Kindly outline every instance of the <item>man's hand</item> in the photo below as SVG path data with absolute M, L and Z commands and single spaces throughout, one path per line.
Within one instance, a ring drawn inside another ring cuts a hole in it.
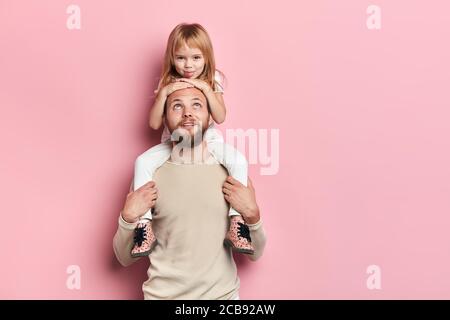
M 142 186 L 134 192 L 130 191 L 127 195 L 125 205 L 122 211 L 122 216 L 125 221 L 129 223 L 133 223 L 138 221 L 141 216 L 150 209 L 154 207 L 156 200 L 158 196 L 155 182 L 151 181 Z
M 223 185 L 223 191 L 225 200 L 229 202 L 232 207 L 242 215 L 247 224 L 253 224 L 257 223 L 260 219 L 260 214 L 258 206 L 256 202 L 255 190 L 249 177 L 248 180 L 248 187 L 246 187 L 238 181 L 233 178 L 234 177 L 229 176 L 226 180 Z

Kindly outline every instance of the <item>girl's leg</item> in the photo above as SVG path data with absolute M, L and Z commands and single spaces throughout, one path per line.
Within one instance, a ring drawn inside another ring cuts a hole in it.
M 170 157 L 171 151 L 171 144 L 167 142 L 158 145 L 148 150 L 137 158 L 135 163 L 134 186 L 133 190 L 136 190 L 153 179 L 154 172 Z M 157 240 L 152 228 L 152 214 L 150 209 L 141 217 L 135 229 L 134 244 L 131 253 L 131 257 L 137 257 L 148 256 L 153 249 L 157 245 Z
M 247 187 L 248 169 L 248 165 L 244 155 L 233 147 L 224 143 L 222 137 L 215 132 L 216 130 L 210 127 L 205 133 L 205 137 L 208 145 L 208 149 L 210 152 L 218 162 L 225 166 L 231 176 Z M 246 254 L 254 254 L 254 249 L 251 243 L 250 231 L 243 218 L 235 209 L 230 206 L 229 216 L 230 222 L 229 229 L 224 240 L 224 244 L 231 247 L 235 251 Z
M 237 180 L 245 186 L 247 186 L 248 172 L 248 164 L 246 159 L 243 154 L 233 147 L 220 141 L 208 141 L 208 149 L 217 161 L 223 165 L 227 169 L 229 173 L 233 178 Z M 233 216 L 240 215 L 234 208 L 230 207 L 229 216 Z
M 151 148 L 142 154 L 137 158 L 135 162 L 134 181 L 134 191 L 136 190 L 153 179 L 154 172 L 165 162 L 170 158 L 172 148 L 170 142 L 166 142 L 155 146 Z M 141 220 L 146 219 L 152 220 L 152 214 L 150 209 L 141 217 Z
M 230 175 L 245 186 L 247 186 L 248 165 L 244 156 L 236 149 L 228 145 L 218 141 L 212 142 L 208 142 L 208 148 L 211 153 L 216 159 L 219 162 L 226 167 Z M 242 216 L 235 209 L 230 206 L 229 216 L 230 222 L 229 229 L 224 240 L 224 244 L 231 247 L 236 252 L 247 254 L 254 254 L 254 249 L 251 243 L 250 230 Z

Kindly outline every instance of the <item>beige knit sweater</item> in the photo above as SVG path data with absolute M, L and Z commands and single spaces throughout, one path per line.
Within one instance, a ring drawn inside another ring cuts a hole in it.
M 150 265 L 148 271 L 148 280 L 143 283 L 144 299 L 233 299 L 237 296 L 240 284 L 231 250 L 222 244 L 228 228 L 228 205 L 223 196 L 222 186 L 227 176 L 227 170 L 219 164 L 208 165 L 204 164 L 176 164 L 167 162 L 155 172 L 154 179 L 158 189 L 158 197 L 153 218 L 153 229 L 158 241 L 157 245 L 150 255 Z M 114 237 L 113 246 L 117 258 L 122 265 L 127 266 L 137 261 L 130 256 L 133 240 L 133 231 L 136 225 L 128 223 L 120 215 L 118 229 Z M 249 257 L 253 262 L 263 254 L 266 238 L 261 219 L 258 223 L 249 226 L 255 254 Z

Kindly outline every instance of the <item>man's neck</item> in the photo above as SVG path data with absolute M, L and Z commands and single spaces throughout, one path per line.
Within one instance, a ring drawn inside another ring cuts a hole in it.
M 170 161 L 177 164 L 209 164 L 215 162 L 209 151 L 207 145 L 206 141 L 203 140 L 199 145 L 191 147 L 181 147 L 181 145 L 173 142 L 172 155 L 171 153 Z

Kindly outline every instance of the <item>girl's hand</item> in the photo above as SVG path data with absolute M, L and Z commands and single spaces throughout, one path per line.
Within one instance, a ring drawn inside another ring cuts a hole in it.
M 163 94 L 167 97 L 168 96 L 175 91 L 183 89 L 188 88 L 194 87 L 194 85 L 190 83 L 184 82 L 180 82 L 176 81 L 171 83 L 170 83 L 164 87 L 162 89 Z
M 178 78 L 177 77 L 176 82 L 180 83 L 188 83 L 197 88 L 201 90 L 202 92 L 207 93 L 211 88 L 208 83 L 200 79 L 194 79 L 182 78 Z

